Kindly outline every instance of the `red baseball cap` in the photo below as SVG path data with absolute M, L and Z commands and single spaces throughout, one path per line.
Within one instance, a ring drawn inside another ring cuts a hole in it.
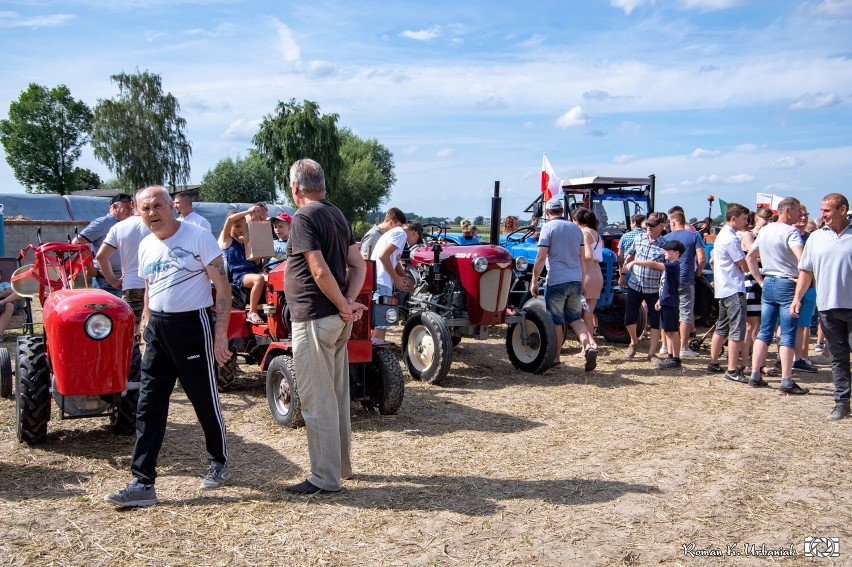
M 269 219 L 273 221 L 277 220 L 281 220 L 286 222 L 290 224 L 292 224 L 292 218 L 288 213 L 281 211 L 283 212 L 279 212 L 276 216 Z

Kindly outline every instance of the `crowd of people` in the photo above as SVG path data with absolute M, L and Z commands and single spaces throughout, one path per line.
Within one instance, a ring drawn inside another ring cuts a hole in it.
M 132 196 L 121 194 L 111 200 L 109 213 L 89 225 L 78 240 L 96 245 L 97 285 L 125 299 L 134 309 L 146 346 L 142 359 L 135 443 L 131 464 L 132 481 L 105 499 L 118 507 L 156 505 L 156 463 L 166 432 L 170 396 L 178 380 L 189 398 L 204 432 L 209 467 L 200 488 L 219 489 L 228 479 L 226 431 L 216 386 L 218 367 L 231 358 L 227 337 L 232 285 L 249 291 L 248 323 L 262 323 L 259 307 L 265 279 L 260 263 L 246 258 L 245 240 L 247 221 L 265 221 L 275 233 L 275 261 L 286 258 L 285 284 L 292 323 L 292 348 L 308 442 L 310 476 L 286 490 L 297 495 L 337 491 L 351 474 L 348 359 L 346 345 L 353 326 L 368 307 L 356 301 L 367 273 L 366 259 L 375 262 L 378 295 L 412 287 L 399 259 L 404 249 L 423 239 L 423 226 L 393 207 L 358 245 L 342 212 L 326 199 L 324 173 L 319 163 L 305 158 L 291 165 L 290 190 L 298 211 L 269 218 L 263 202 L 228 216 L 217 243 L 204 219 L 193 212 L 191 200 L 180 195 L 173 202 L 166 188 L 149 186 Z M 634 358 L 641 347 L 637 322 L 645 309 L 650 330 L 646 360 L 660 369 L 681 369 L 683 359 L 701 356 L 688 347 L 695 323 L 695 286 L 708 260 L 702 232 L 715 238 L 710 264 L 719 314 L 713 333 L 707 371 L 755 388 L 769 387 L 766 377 L 780 376 L 779 392 L 795 396 L 810 393 L 792 379 L 793 372 L 816 372 L 816 364 L 831 363 L 835 405 L 827 419 L 838 420 L 850 416 L 850 351 L 852 347 L 852 235 L 847 198 L 836 192 L 823 197 L 817 222 L 811 221 L 805 208 L 792 196 L 781 201 L 776 212 L 728 203 L 722 227 L 700 231 L 687 222 L 682 208 L 633 216 L 618 245 L 620 285 L 626 292 L 625 326 L 631 339 L 624 356 Z M 546 308 L 557 329 L 557 344 L 563 345 L 565 326 L 570 326 L 580 341 L 585 372 L 597 367 L 595 306 L 604 284 L 600 265 L 604 246 L 594 211 L 580 206 L 567 215 L 558 196 L 543 204 L 546 221 L 535 238 L 538 248 L 529 289 L 536 296 L 542 283 Z M 6 323 L 12 302 L 21 298 L 0 287 L 0 324 Z M 778 341 L 777 366 L 766 367 L 771 343 Z M 503 232 L 518 230 L 518 217 L 506 217 Z M 816 356 L 808 357 L 811 334 L 817 333 Z M 563 368 L 559 346 L 551 367 Z M 374 338 L 384 338 L 385 329 L 376 328 Z M 725 364 L 720 359 L 723 346 L 728 349 Z

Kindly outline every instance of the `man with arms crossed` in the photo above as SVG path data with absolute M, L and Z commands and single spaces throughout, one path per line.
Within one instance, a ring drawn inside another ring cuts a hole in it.
M 145 349 L 137 410 L 136 439 L 131 465 L 133 479 L 124 489 L 106 496 L 107 501 L 119 507 L 149 506 L 158 503 L 155 487 L 157 458 L 165 436 L 170 396 L 178 378 L 194 409 L 204 432 L 208 456 L 208 472 L 201 484 L 202 490 L 222 487 L 228 475 L 225 427 L 216 386 L 218 364 L 223 365 L 231 358 L 227 337 L 231 302 L 230 285 L 226 276 L 221 250 L 211 233 L 195 225 L 180 222 L 175 218 L 169 193 L 162 187 L 149 187 L 136 194 L 143 222 L 153 232 L 141 242 L 139 250 L 139 275 L 145 279 Z M 215 334 L 213 328 L 211 279 L 216 289 Z
M 326 189 L 324 173 L 319 163 L 310 159 L 300 159 L 291 166 L 289 177 L 293 200 L 297 207 L 288 243 L 285 286 L 292 319 L 292 347 L 299 394 L 307 435 L 311 474 L 305 481 L 287 488 L 288 493 L 313 494 L 320 492 L 338 492 L 341 488 L 341 480 L 351 477 L 350 445 L 351 441 L 349 379 L 347 345 L 353 324 L 367 307 L 355 301 L 366 277 L 366 264 L 359 251 L 348 223 L 340 210 L 325 199 Z
M 799 265 L 799 275 L 794 298 L 790 306 L 791 315 L 798 317 L 802 299 L 812 280 L 816 278 L 817 304 L 832 362 L 832 373 L 835 389 L 835 406 L 827 419 L 834 421 L 850 416 L 850 349 L 852 345 L 852 226 L 848 220 L 849 203 L 846 197 L 837 193 L 826 195 L 821 203 L 820 210 L 826 225 L 821 229 L 813 232 L 805 246 Z

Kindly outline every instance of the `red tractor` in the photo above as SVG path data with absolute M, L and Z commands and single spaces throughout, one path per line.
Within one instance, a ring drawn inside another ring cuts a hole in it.
M 16 431 L 19 441 L 32 445 L 45 441 L 51 414 L 51 396 L 59 407 L 61 419 L 108 416 L 113 430 L 126 435 L 134 431 L 138 388 L 128 383 L 134 332 L 134 315 L 128 304 L 105 291 L 87 287 L 84 268 L 92 260 L 88 245 L 79 244 L 45 243 L 36 247 L 29 245 L 20 253 L 23 260 L 31 250 L 34 254 L 34 264 L 17 269 L 11 280 L 13 289 L 22 296 L 39 299 L 42 306 L 43 335 L 24 335 L 18 339 L 17 369 L 15 393 L 16 403 Z M 4 359 L 0 353 L 0 367 Z
M 284 262 L 269 268 L 266 288 L 265 323 L 260 325 L 247 322 L 240 294 L 236 297 L 229 324 L 229 347 L 249 364 L 258 364 L 266 374 L 266 393 L 273 419 L 279 424 L 296 428 L 303 424 L 298 392 L 298 379 L 294 369 L 289 319 L 284 286 Z M 371 339 L 372 330 L 375 324 L 394 324 L 398 319 L 398 309 L 389 303 L 375 306 L 371 298 L 376 287 L 374 263 L 368 260 L 366 281 L 356 300 L 372 308 L 354 325 L 348 346 L 350 384 L 351 401 L 359 402 L 369 411 L 377 411 L 382 414 L 395 414 L 401 406 L 404 393 L 404 376 L 397 358 L 389 348 L 393 343 Z M 220 369 L 219 389 L 228 389 L 236 377 L 236 355 L 228 365 Z
M 515 310 L 506 310 L 513 276 L 513 258 L 507 249 L 496 245 L 448 246 L 441 227 L 427 225 L 431 230 L 427 245 L 419 247 L 410 252 L 408 260 L 409 273 L 414 281 L 414 292 L 400 295 L 401 313 L 406 322 L 403 330 L 402 345 L 404 362 L 412 377 L 437 384 L 446 379 L 452 360 L 452 348 L 465 337 L 487 339 L 490 327 L 507 324 L 506 349 L 513 366 L 525 372 L 542 373 L 551 366 L 557 348 L 555 327 L 549 315 L 538 306 Z

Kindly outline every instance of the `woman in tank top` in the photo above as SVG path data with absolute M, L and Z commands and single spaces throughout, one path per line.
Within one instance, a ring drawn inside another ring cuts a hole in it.
M 762 289 L 750 273 L 746 273 L 745 283 L 747 298 L 747 318 L 746 333 L 741 351 L 740 366 L 750 367 L 751 355 L 751 349 L 757 335 L 760 326 L 762 293 Z M 744 233 L 741 238 L 741 248 L 747 255 L 751 248 L 761 228 L 770 222 L 772 215 L 772 210 L 760 206 L 756 213 L 750 214 L 749 230 Z
M 573 215 L 574 221 L 582 230 L 584 237 L 584 244 L 582 254 L 585 265 L 585 274 L 583 282 L 583 291 L 589 310 L 583 312 L 583 319 L 590 331 L 595 330 L 597 326 L 594 314 L 595 307 L 600 296 L 603 285 L 603 278 L 600 263 L 603 259 L 603 243 L 598 231 L 598 221 L 595 213 L 583 206 L 574 210 Z

